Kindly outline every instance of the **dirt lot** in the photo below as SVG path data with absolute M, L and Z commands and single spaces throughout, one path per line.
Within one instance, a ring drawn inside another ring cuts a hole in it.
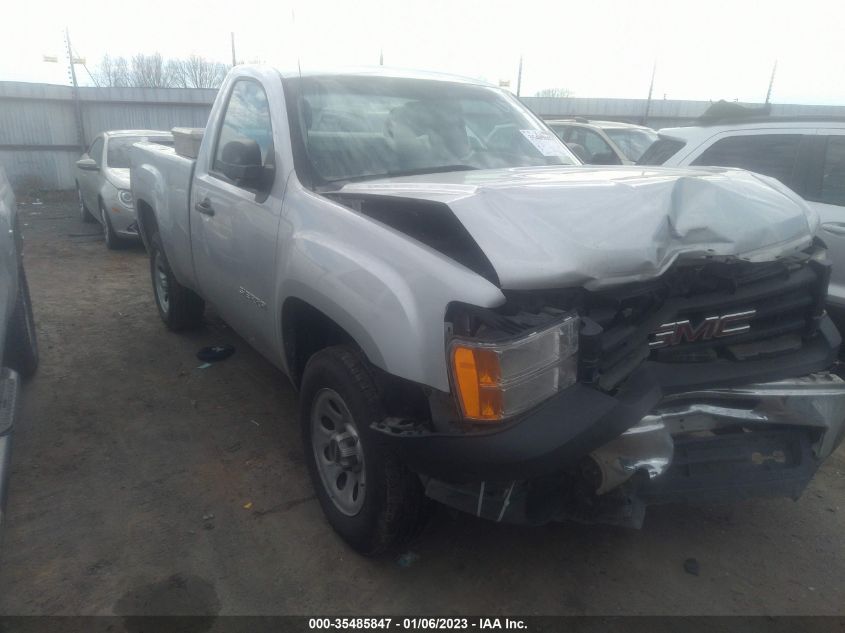
M 508 614 L 845 614 L 845 451 L 841 450 L 825 465 L 801 500 L 748 501 L 731 507 L 664 507 L 651 510 L 642 531 L 563 524 L 534 529 L 496 525 L 441 509 L 422 538 L 403 559 L 363 560 L 344 546 L 323 520 L 304 467 L 296 419 L 296 395 L 284 377 L 211 314 L 206 328 L 187 337 L 170 334 L 158 320 L 150 289 L 147 258 L 141 246 L 120 252 L 106 251 L 96 225 L 81 224 L 73 203 L 22 206 L 27 244 L 26 257 L 42 350 L 40 373 L 26 388 L 23 418 L 16 433 L 7 521 L 0 561 L 0 614 L 108 614 L 181 612 L 235 614 L 375 613 Z M 200 347 L 217 342 L 234 343 L 238 352 L 229 360 L 203 370 L 194 355 Z M 684 571 L 684 560 L 693 557 L 701 564 L 698 577 Z

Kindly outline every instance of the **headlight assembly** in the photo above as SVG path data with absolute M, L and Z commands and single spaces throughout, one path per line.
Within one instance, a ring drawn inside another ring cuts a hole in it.
M 119 190 L 118 195 L 119 201 L 125 206 L 132 209 L 134 202 L 133 197 L 131 191 L 127 190 Z
M 578 327 L 580 322 L 578 316 L 570 315 L 551 326 L 524 336 L 503 342 L 490 343 L 458 338 L 452 340 L 449 351 L 453 383 L 463 416 L 467 420 L 482 422 L 497 422 L 527 410 L 575 382 L 577 377 Z

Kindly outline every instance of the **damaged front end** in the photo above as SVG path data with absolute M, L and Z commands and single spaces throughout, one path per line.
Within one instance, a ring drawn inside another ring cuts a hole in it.
M 840 444 L 845 434 L 845 382 L 833 372 L 841 338 L 823 308 L 830 271 L 822 245 L 814 244 L 800 252 L 770 262 L 724 261 L 680 262 L 656 279 L 594 290 L 505 291 L 506 304 L 491 310 L 453 303 L 446 316 L 453 394 L 429 393 L 430 421 L 388 419 L 374 426 L 421 476 L 430 498 L 491 520 L 537 524 L 558 519 L 640 526 L 646 505 L 669 502 L 725 501 L 754 496 L 799 496 L 823 460 Z

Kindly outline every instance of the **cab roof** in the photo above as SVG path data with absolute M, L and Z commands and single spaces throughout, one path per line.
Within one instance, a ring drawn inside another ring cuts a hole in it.
M 613 128 L 622 129 L 637 129 L 652 130 L 646 126 L 623 122 L 603 120 L 594 120 L 581 117 L 571 117 L 559 119 L 548 119 L 544 121 L 548 124 L 561 124 L 587 126 L 591 126 L 603 129 L 609 129 Z
M 110 137 L 120 137 L 143 136 L 171 136 L 171 132 L 164 130 L 146 130 L 140 129 L 138 130 L 111 130 L 102 132 L 103 136 Z
M 480 79 L 445 73 L 389 67 L 379 66 L 364 66 L 362 67 L 349 67 L 303 70 L 304 71 L 276 69 L 284 79 L 295 79 L 301 77 L 320 77 L 343 76 L 405 78 L 409 79 L 432 80 L 492 87 L 496 86 Z

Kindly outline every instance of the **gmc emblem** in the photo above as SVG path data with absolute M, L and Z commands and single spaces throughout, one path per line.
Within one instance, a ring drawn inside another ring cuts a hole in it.
M 676 345 L 682 343 L 689 343 L 740 334 L 749 331 L 751 326 L 746 321 L 754 317 L 756 310 L 752 309 L 747 311 L 732 313 L 720 316 L 713 316 L 707 317 L 696 326 L 692 326 L 689 320 L 665 323 L 652 333 L 654 339 L 649 342 L 649 347 L 653 349 Z

